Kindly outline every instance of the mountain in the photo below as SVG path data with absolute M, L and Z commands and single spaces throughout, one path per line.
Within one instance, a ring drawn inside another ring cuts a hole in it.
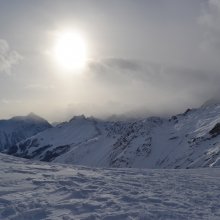
M 52 127 L 46 120 L 38 116 L 33 113 L 28 114 L 30 115 L 24 116 L 17 116 L 7 120 L 0 120 L 0 151 L 4 151 L 9 150 L 11 146 L 13 146 L 18 142 L 25 139 L 30 137 L 44 130 Z
M 8 153 L 17 156 L 45 161 L 50 161 L 73 164 L 102 167 L 123 167 L 146 168 L 187 168 L 210 167 L 220 167 L 220 104 L 206 105 L 196 109 L 188 109 L 185 113 L 174 116 L 169 119 L 165 119 L 157 117 L 152 117 L 142 120 L 110 122 L 112 121 L 104 121 L 93 118 L 87 118 L 83 116 L 74 117 L 68 122 L 63 123 L 53 128 L 44 131 L 13 146 Z
M 212 98 L 207 100 L 201 107 L 204 107 L 214 105 L 219 105 L 220 103 L 220 98 L 218 97 L 214 97 Z
M 115 219 L 122 220 L 126 219 L 141 220 L 147 219 L 174 220 L 183 220 L 187 219 L 194 220 L 217 220 L 220 216 L 219 192 L 220 184 L 220 174 L 219 169 L 180 169 L 176 170 L 170 169 L 163 170 L 139 169 L 119 169 L 95 168 L 42 162 L 13 157 L 8 155 L 0 154 L 0 220 L 69 220 L 74 219 L 78 220 L 101 219 L 106 220 Z

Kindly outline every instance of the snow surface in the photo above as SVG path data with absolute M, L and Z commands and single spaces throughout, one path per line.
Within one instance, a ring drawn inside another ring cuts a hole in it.
M 215 220 L 220 219 L 220 169 L 214 168 L 174 170 L 128 169 L 106 169 L 48 163 L 33 161 L 1 154 L 0 155 L 0 220 L 56 220 L 85 219 L 89 220 L 101 219 L 105 220 L 142 219 L 185 219 L 206 219 Z

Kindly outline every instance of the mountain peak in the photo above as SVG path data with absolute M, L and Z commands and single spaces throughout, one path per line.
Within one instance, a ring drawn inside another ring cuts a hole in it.
M 16 116 L 6 120 L 0 120 L 0 151 L 7 150 L 8 150 L 12 147 L 17 143 L 38 133 L 52 127 L 46 120 L 40 117 L 33 113 L 31 113 L 25 116 Z
M 12 121 L 30 121 L 37 122 L 48 123 L 47 120 L 46 120 L 43 118 L 39 116 L 32 112 L 31 111 L 28 115 L 24 116 L 15 116 L 10 119 Z
M 214 98 L 212 98 L 206 101 L 201 107 L 205 107 L 209 106 L 218 105 L 220 104 L 220 98 L 218 97 Z
M 35 119 L 40 118 L 41 118 L 41 117 L 32 112 L 31 112 L 25 117 Z
M 70 122 L 77 120 L 79 121 L 84 120 L 86 119 L 85 115 L 81 114 L 83 115 L 74 116 L 74 117 L 70 119 Z

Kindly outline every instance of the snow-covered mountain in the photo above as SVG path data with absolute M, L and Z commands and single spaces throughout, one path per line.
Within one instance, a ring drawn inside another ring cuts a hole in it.
M 15 145 L 18 142 L 25 139 L 30 137 L 44 130 L 52 127 L 47 121 L 31 112 L 29 115 L 25 116 L 17 116 L 7 120 L 0 120 L 0 151 L 2 151 L 9 150 L 11 146 Z
M 112 122 L 99 120 L 92 118 L 86 118 L 83 116 L 75 117 L 68 122 L 60 124 L 54 128 L 49 129 L 23 141 L 13 147 L 9 153 L 18 156 L 45 161 L 50 161 L 90 166 L 107 167 L 166 168 L 187 168 L 210 167 L 220 167 L 220 104 L 210 104 L 197 109 L 188 109 L 185 113 L 174 116 L 169 119 L 165 119 L 153 117 L 142 120 L 118 122 Z

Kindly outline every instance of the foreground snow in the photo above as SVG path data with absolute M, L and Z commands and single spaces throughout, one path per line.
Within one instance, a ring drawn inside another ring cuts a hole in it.
M 51 164 L 31 161 L 0 154 L 0 219 L 22 220 L 57 219 L 69 220 L 70 219 L 160 219 L 220 219 L 220 206 L 219 202 L 220 194 L 220 169 L 168 170 L 149 170 L 127 169 L 102 169 L 82 167 L 67 165 Z

